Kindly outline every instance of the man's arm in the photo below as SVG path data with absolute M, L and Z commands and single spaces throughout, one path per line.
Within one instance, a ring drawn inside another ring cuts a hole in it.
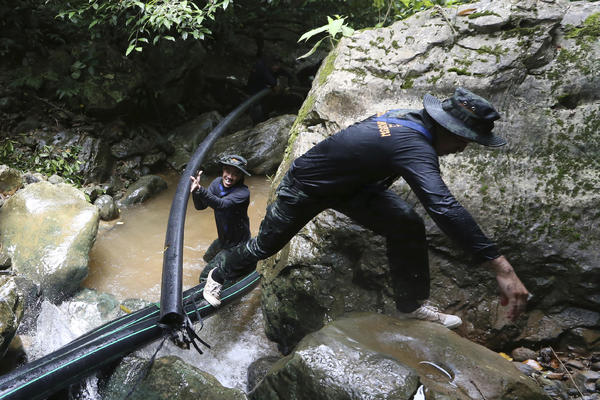
M 508 306 L 508 318 L 514 320 L 525 311 L 526 304 L 528 299 L 529 293 L 521 281 L 516 274 L 512 266 L 503 255 L 497 258 L 483 263 L 484 266 L 490 268 L 496 273 L 496 277 L 500 292 L 501 306 Z
M 231 192 L 225 196 L 221 198 L 215 195 L 202 187 L 199 188 L 196 193 L 197 193 L 202 197 L 204 202 L 209 206 L 214 209 L 224 209 L 238 205 L 249 201 L 250 192 L 246 186 L 243 185 L 238 187 Z

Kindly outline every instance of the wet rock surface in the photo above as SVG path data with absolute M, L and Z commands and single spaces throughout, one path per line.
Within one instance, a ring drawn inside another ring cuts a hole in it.
M 148 175 L 142 177 L 129 187 L 121 199 L 117 201 L 117 207 L 128 206 L 144 202 L 167 188 L 167 184 L 165 180 L 159 176 L 155 175 Z
M 277 362 L 258 386 L 248 397 L 255 399 L 276 399 L 285 390 L 289 390 L 290 399 L 365 399 L 370 398 L 403 399 L 412 398 L 421 383 L 431 392 L 457 399 L 545 399 L 546 395 L 533 380 L 525 376 L 499 355 L 466 339 L 439 325 L 420 321 L 398 319 L 371 313 L 356 313 L 338 319 L 316 332 L 308 335 L 302 340 L 290 355 Z
M 80 284 L 87 274 L 89 251 L 94 242 L 99 220 L 97 208 L 88 203 L 81 192 L 68 184 L 52 184 L 43 181 L 29 185 L 12 196 L 0 209 L 0 242 L 12 261 L 12 269 L 16 275 L 19 287 L 25 293 L 34 293 L 55 301 L 63 299 L 76 292 Z M 26 295 L 26 304 L 30 304 L 37 299 Z
M 24 309 L 24 301 L 22 296 L 18 290 L 13 276 L 0 275 L 0 359 L 4 356 L 14 337 L 23 315 Z
M 129 399 L 136 400 L 181 399 L 196 399 L 200 398 L 210 400 L 242 400 L 246 398 L 245 394 L 240 390 L 223 387 L 213 376 L 187 364 L 177 357 L 173 356 L 165 356 L 155 360 L 149 368 L 148 361 L 134 357 L 126 357 L 112 375 L 103 394 L 103 398 L 107 400 L 119 400 L 129 395 Z M 150 368 L 146 375 L 146 369 Z

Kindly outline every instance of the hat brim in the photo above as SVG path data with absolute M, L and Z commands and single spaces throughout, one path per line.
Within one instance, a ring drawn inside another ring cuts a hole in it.
M 506 140 L 490 132 L 489 134 L 485 135 L 480 134 L 466 126 L 463 122 L 446 112 L 442 107 L 442 102 L 435 97 L 429 94 L 426 94 L 423 99 L 424 108 L 431 117 L 438 123 L 451 132 L 455 134 L 488 147 L 498 147 L 506 145 Z
M 243 172 L 245 175 L 250 176 L 251 176 L 251 174 L 243 168 L 238 165 L 232 164 L 234 163 L 223 162 L 219 162 L 221 166 L 226 165 L 231 166 L 236 168 Z

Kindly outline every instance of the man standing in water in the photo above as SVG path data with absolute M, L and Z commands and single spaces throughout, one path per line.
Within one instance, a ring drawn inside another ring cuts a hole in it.
M 453 96 L 442 102 L 428 94 L 423 98 L 424 110 L 394 110 L 378 114 L 345 129 L 324 140 L 293 162 L 277 190 L 277 198 L 268 208 L 258 236 L 215 257 L 207 267 L 212 269 L 204 291 L 204 298 L 214 306 L 220 305 L 220 291 L 224 280 L 246 265 L 275 254 L 309 221 L 326 208 L 332 208 L 345 214 L 364 226 L 385 237 L 387 241 L 387 255 L 390 267 L 397 310 L 400 316 L 436 322 L 453 329 L 463 323 L 459 317 L 441 312 L 426 303 L 430 293 L 430 283 L 426 234 L 423 221 L 411 206 L 388 188 L 399 175 L 408 183 L 430 216 L 443 231 L 474 257 L 475 261 L 494 271 L 499 286 L 502 305 L 508 305 L 508 317 L 514 319 L 525 310 L 528 292 L 505 257 L 501 255 L 493 242 L 487 238 L 470 214 L 456 200 L 441 178 L 438 156 L 462 152 L 471 141 L 494 148 L 505 145 L 506 141 L 493 133 L 494 121 L 501 117 L 488 101 L 463 88 L 457 88 Z
M 196 209 L 203 210 L 209 207 L 213 207 L 218 236 L 209 247 L 203 257 L 204 261 L 208 262 L 224 249 L 228 249 L 236 245 L 247 241 L 250 237 L 248 210 L 250 194 L 248 187 L 244 183 L 244 175 L 251 176 L 247 171 L 247 162 L 243 157 L 236 155 L 226 155 L 220 159 L 219 163 L 222 167 L 222 175 L 214 179 L 206 190 L 200 183 L 201 171 L 195 176 L 190 177 L 192 198 Z M 200 280 L 206 279 L 209 269 L 205 269 L 201 274 Z M 245 266 L 249 270 L 254 268 L 256 264 Z

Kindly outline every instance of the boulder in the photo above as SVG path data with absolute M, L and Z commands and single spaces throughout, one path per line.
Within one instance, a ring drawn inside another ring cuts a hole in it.
M 221 138 L 216 141 L 205 161 L 204 165 L 207 171 L 213 173 L 220 171 L 218 161 L 221 156 L 228 154 L 237 154 L 247 159 L 249 172 L 259 175 L 266 175 L 275 173 L 283 158 L 289 135 L 290 129 L 295 119 L 294 115 L 288 114 L 272 118 L 249 129 L 243 130 Z
M 117 206 L 120 207 L 141 203 L 149 199 L 167 188 L 167 184 L 164 179 L 156 175 L 147 175 L 142 177 L 133 184 L 129 186 L 124 196 L 117 201 Z
M 76 291 L 88 272 L 88 256 L 95 239 L 99 221 L 97 208 L 87 202 L 82 192 L 67 184 L 51 184 L 45 181 L 28 185 L 10 198 L 0 210 L 0 242 L 12 260 L 12 267 L 20 287 L 27 296 L 41 291 L 43 296 L 53 301 L 62 299 Z M 27 306 L 34 299 L 26 298 Z
M 539 2 L 528 0 L 517 3 L 509 1 L 483 1 L 445 9 L 432 8 L 385 28 L 363 30 L 341 41 L 322 64 L 290 133 L 289 147 L 272 185 L 274 190 L 292 162 L 315 143 L 361 119 L 387 109 L 420 109 L 425 92 L 442 99 L 450 96 L 459 85 L 491 100 L 502 116 L 495 131 L 508 140 L 506 148 L 491 150 L 475 145 L 462 154 L 440 158 L 442 176 L 453 193 L 510 260 L 526 286 L 534 295 L 529 308 L 533 311 L 514 324 L 509 322 L 498 299 L 494 274 L 478 267 L 434 225 L 402 179 L 392 188 L 409 201 L 425 219 L 429 240 L 432 281 L 432 299 L 444 309 L 463 317 L 460 334 L 497 349 L 519 338 L 523 345 L 535 345 L 540 340 L 555 341 L 574 329 L 585 329 L 588 343 L 600 329 L 596 316 L 600 300 L 595 282 L 600 281 L 600 213 L 594 212 L 600 204 L 600 173 L 597 156 L 600 146 L 600 75 L 598 71 L 600 44 L 594 24 L 600 12 L 600 3 L 562 0 Z M 383 239 L 366 232 L 359 249 L 344 245 L 349 233 L 359 231 L 353 223 L 327 211 L 316 218 L 279 253 L 258 266 L 267 279 L 263 281 L 266 330 L 287 351 L 306 333 L 315 330 L 342 312 L 354 310 L 390 311 L 390 287 Z M 285 270 L 290 282 L 274 278 Z M 359 234 L 353 234 L 349 243 L 355 243 Z M 538 322 L 543 323 L 543 331 L 536 332 Z M 325 279 L 342 285 L 333 288 Z
M 136 357 L 128 357 L 123 360 L 112 375 L 104 391 L 102 398 L 106 400 L 118 400 L 126 397 L 132 400 L 150 400 L 173 399 L 190 400 L 200 398 L 210 400 L 242 400 L 247 398 L 241 390 L 224 387 L 211 375 L 192 366 L 175 356 L 165 356 L 155 360 L 151 366 L 147 365 L 150 361 Z M 147 375 L 143 375 L 148 367 L 149 369 Z
M 24 181 L 23 174 L 19 171 L 15 169 L 9 167 L 5 165 L 0 165 L 0 198 L 3 195 L 11 195 L 23 186 Z
M 16 331 L 23 316 L 23 298 L 17 288 L 14 278 L 6 275 L 0 275 L 0 358 L 4 357 L 9 345 L 15 336 Z
M 451 398 L 522 400 L 545 399 L 546 395 L 533 380 L 524 375 L 508 361 L 499 355 L 456 334 L 440 325 L 422 321 L 402 320 L 372 313 L 353 313 L 337 320 L 304 338 L 291 354 L 276 363 L 249 397 L 256 400 L 277 399 L 285 392 L 288 399 L 391 399 L 410 399 L 416 393 L 420 383 L 436 396 L 442 395 Z
M 85 178 L 85 182 L 102 182 L 109 178 L 115 160 L 112 155 L 108 140 L 100 138 L 96 138 L 91 136 L 84 136 L 80 142 L 81 149 L 79 153 L 79 159 L 82 163 L 80 166 L 80 172 Z
M 119 214 L 119 210 L 117 208 L 113 199 L 110 195 L 100 195 L 94 202 L 94 206 L 98 207 L 100 219 L 105 221 L 109 221 L 113 219 L 118 218 Z
M 249 392 L 253 390 L 260 382 L 266 375 L 270 369 L 281 357 L 275 356 L 266 356 L 258 359 L 254 361 L 248 366 L 247 381 L 247 391 Z
M 192 120 L 181 126 L 176 128 L 167 138 L 174 148 L 174 152 L 167 159 L 168 163 L 177 171 L 183 170 L 196 150 L 198 146 L 218 124 L 222 120 L 222 116 L 217 111 L 211 111 L 200 115 Z

